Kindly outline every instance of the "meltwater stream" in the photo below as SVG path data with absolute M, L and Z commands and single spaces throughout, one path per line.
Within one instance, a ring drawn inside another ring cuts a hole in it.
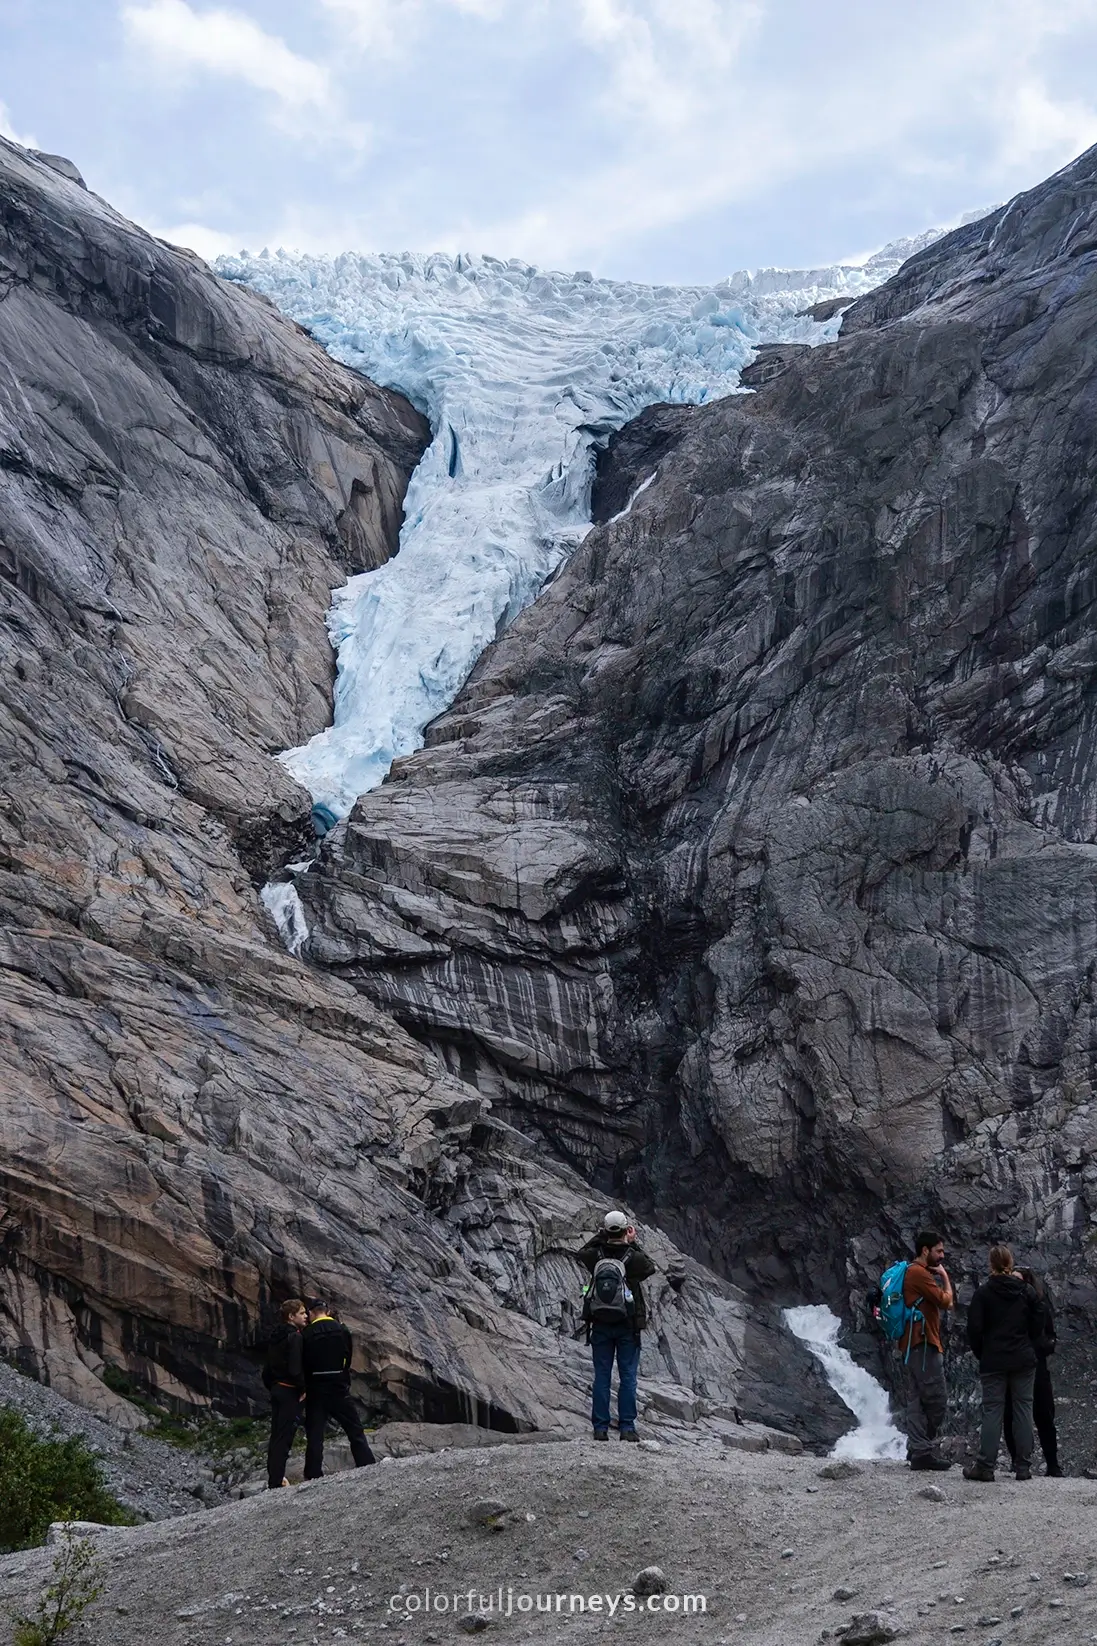
M 858 1459 L 903 1459 L 906 1454 L 906 1438 L 895 1426 L 892 1420 L 887 1391 L 866 1371 L 855 1363 L 847 1350 L 838 1345 L 841 1320 L 826 1305 L 808 1305 L 784 1310 L 784 1317 L 790 1329 L 820 1362 L 831 1386 L 858 1421 L 856 1427 L 839 1438 L 831 1454 L 835 1458 Z
M 540 271 L 524 263 L 461 255 L 247 255 L 218 260 L 222 276 L 253 285 L 311 331 L 337 359 L 406 394 L 430 419 L 434 437 L 409 486 L 399 553 L 381 569 L 353 577 L 334 593 L 328 624 L 338 659 L 333 726 L 279 757 L 328 814 L 345 816 L 358 796 L 381 783 L 394 759 L 421 746 L 424 726 L 450 704 L 482 650 L 536 594 L 549 574 L 588 531 L 594 447 L 646 406 L 661 401 L 697 403 L 737 391 L 740 368 L 762 341 L 822 342 L 835 335 L 839 319 L 818 324 L 802 311 L 824 298 L 856 296 L 887 278 L 917 243 L 903 242 L 862 266 L 736 275 L 713 287 L 655 287 Z

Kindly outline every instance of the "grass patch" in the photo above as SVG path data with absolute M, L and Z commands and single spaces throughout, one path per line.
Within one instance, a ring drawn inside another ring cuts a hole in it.
M 81 1438 L 45 1438 L 34 1433 L 20 1413 L 10 1408 L 0 1408 L 0 1553 L 41 1545 L 51 1522 L 62 1520 L 84 1520 L 110 1525 L 134 1524 L 134 1518 L 106 1488 L 98 1463 Z
M 124 1373 L 108 1365 L 101 1375 L 107 1386 L 133 1404 L 151 1420 L 145 1434 L 185 1450 L 196 1451 L 215 1459 L 223 1458 L 243 1450 L 260 1462 L 265 1456 L 270 1427 L 269 1420 L 244 1417 L 224 1418 L 214 1415 L 187 1417 L 178 1415 L 159 1405 L 137 1390 Z

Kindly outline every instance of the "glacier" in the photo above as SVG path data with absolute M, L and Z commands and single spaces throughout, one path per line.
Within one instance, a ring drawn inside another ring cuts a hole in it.
M 761 342 L 829 341 L 841 318 L 818 323 L 802 311 L 824 299 L 854 298 L 890 276 L 907 255 L 936 236 L 932 233 L 887 247 L 863 265 L 737 273 L 712 286 L 650 286 L 540 270 L 524 262 L 470 254 L 242 254 L 217 260 L 219 274 L 260 290 L 322 342 L 335 358 L 408 397 L 429 419 L 434 437 L 409 485 L 399 551 L 387 564 L 334 590 L 327 624 L 337 655 L 333 724 L 303 745 L 278 756 L 312 796 L 318 834 L 349 812 L 357 796 L 382 783 L 393 761 L 422 746 L 425 725 L 449 705 L 482 651 L 529 601 L 589 529 L 594 453 L 613 431 L 653 402 L 698 403 L 740 391 L 738 374 Z

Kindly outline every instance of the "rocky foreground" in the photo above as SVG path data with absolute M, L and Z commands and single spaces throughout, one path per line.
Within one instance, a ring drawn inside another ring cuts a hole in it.
M 440 1643 L 464 1638 L 469 1593 L 489 1639 L 555 1642 L 601 1638 L 698 1642 L 714 1646 L 811 1646 L 829 1639 L 870 1646 L 901 1638 L 915 1646 L 938 1646 L 953 1639 L 979 1646 L 1081 1646 L 1097 1637 L 1097 1485 L 1085 1480 L 968 1485 L 954 1472 L 931 1483 L 894 1463 L 836 1468 L 812 1458 L 712 1449 L 687 1453 L 658 1444 L 637 1448 L 584 1440 L 407 1457 L 160 1525 L 99 1533 L 95 1540 L 107 1567 L 107 1590 L 75 1638 L 91 1646 L 145 1646 L 151 1627 L 165 1646 L 292 1646 L 340 1640 Z M 0 1559 L 0 1606 L 19 1609 L 39 1586 L 52 1558 L 47 1550 Z M 657 1611 L 626 1609 L 635 1586 L 655 1588 Z M 636 1578 L 653 1565 L 680 1609 L 667 1611 L 656 1580 Z M 553 1611 L 520 1611 L 518 1596 L 539 1596 Z M 605 1596 L 601 1609 L 580 1610 L 571 1597 Z M 686 1613 L 684 1596 L 705 1596 L 705 1614 Z

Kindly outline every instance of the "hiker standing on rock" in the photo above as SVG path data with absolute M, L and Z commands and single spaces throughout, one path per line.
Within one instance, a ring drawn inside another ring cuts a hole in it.
M 1063 1474 L 1059 1461 L 1054 1395 L 1048 1359 L 1055 1352 L 1057 1339 L 1053 1306 L 1045 1282 L 1030 1269 L 1022 1268 L 1019 1272 L 1026 1283 L 1035 1291 L 1040 1308 L 1040 1334 L 1034 1345 L 1037 1358 L 1033 1399 L 1033 1421 L 1044 1454 L 1047 1477 L 1060 1478 Z M 1012 1397 L 1007 1389 L 1004 1416 L 1003 1431 L 1012 1466 L 1016 1468 L 1017 1459 L 1013 1427 Z
M 592 1277 L 584 1291 L 583 1318 L 592 1352 L 594 1373 L 592 1407 L 593 1438 L 606 1442 L 611 1420 L 611 1385 L 615 1357 L 619 1380 L 617 1402 L 619 1440 L 636 1443 L 637 1388 L 642 1332 L 646 1324 L 646 1309 L 641 1283 L 656 1272 L 656 1266 L 637 1243 L 635 1230 L 621 1211 L 611 1210 L 604 1218 L 603 1229 L 576 1256 Z
M 1033 1399 L 1037 1360 L 1036 1344 L 1041 1335 L 1043 1318 L 1036 1292 L 1014 1268 L 1013 1254 L 1007 1245 L 995 1245 L 989 1252 L 990 1278 L 976 1290 L 968 1311 L 967 1332 L 970 1349 L 978 1357 L 983 1399 L 983 1412 L 978 1458 L 963 1470 L 965 1480 L 994 1482 L 1007 1393 L 1011 1398 L 1016 1480 L 1030 1481 L 1033 1444 Z
M 348 1328 L 336 1319 L 321 1299 L 312 1299 L 309 1303 L 308 1323 L 303 1333 L 303 1365 L 306 1394 L 306 1453 L 304 1478 L 308 1480 L 322 1477 L 325 1430 L 330 1417 L 345 1431 L 356 1467 L 370 1465 L 376 1461 L 366 1438 L 360 1418 L 350 1394 L 350 1372 L 352 1356 L 352 1339 Z
M 267 1456 L 268 1489 L 286 1486 L 285 1472 L 305 1393 L 302 1353 L 302 1330 L 309 1319 L 304 1303 L 297 1298 L 287 1300 L 281 1307 L 281 1319 L 270 1339 L 262 1374 L 263 1381 L 271 1396 L 271 1432 Z
M 904 1359 L 907 1382 L 906 1426 L 908 1463 L 913 1470 L 946 1471 L 952 1466 L 934 1451 L 934 1445 L 947 1413 L 947 1395 L 941 1334 L 941 1313 L 954 1307 L 954 1292 L 944 1264 L 945 1247 L 940 1233 L 928 1228 L 916 1234 L 914 1259 L 906 1265 L 902 1281 L 902 1299 L 910 1315 L 898 1345 Z

